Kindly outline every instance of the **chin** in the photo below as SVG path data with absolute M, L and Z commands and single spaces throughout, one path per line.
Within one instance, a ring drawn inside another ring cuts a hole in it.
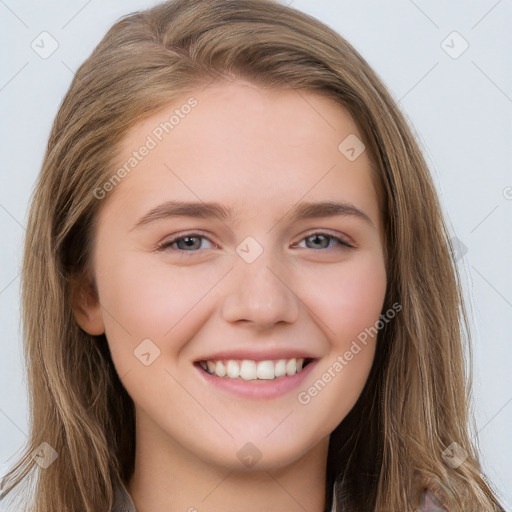
M 222 453 L 212 453 L 207 463 L 225 468 L 230 471 L 246 473 L 262 471 L 276 471 L 291 465 L 297 462 L 307 454 L 317 443 L 310 443 L 307 439 L 285 438 L 281 436 L 277 436 L 272 440 L 265 440 L 264 435 L 255 442 L 247 441 L 234 442 L 228 449 L 224 446 L 217 446 Z

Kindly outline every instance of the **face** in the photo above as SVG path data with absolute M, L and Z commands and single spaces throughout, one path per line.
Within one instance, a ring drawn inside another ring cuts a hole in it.
M 293 462 L 323 442 L 353 407 L 366 381 L 373 361 L 376 337 L 363 344 L 361 335 L 379 320 L 387 286 L 381 220 L 368 156 L 357 141 L 362 138 L 348 112 L 334 101 L 306 92 L 266 90 L 245 82 L 219 82 L 178 99 L 156 115 L 135 125 L 123 142 L 117 166 L 119 179 L 94 192 L 103 202 L 97 221 L 92 265 L 100 303 L 90 309 L 84 328 L 105 332 L 117 372 L 135 404 L 138 431 L 211 464 L 240 469 L 258 459 L 258 468 L 275 468 Z

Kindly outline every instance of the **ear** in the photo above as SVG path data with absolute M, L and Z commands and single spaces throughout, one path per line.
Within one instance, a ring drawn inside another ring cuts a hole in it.
M 105 330 L 101 308 L 95 287 L 90 277 L 83 274 L 76 274 L 71 277 L 70 287 L 71 293 L 71 305 L 74 318 L 78 325 L 86 332 L 91 335 L 99 335 L 104 334 Z

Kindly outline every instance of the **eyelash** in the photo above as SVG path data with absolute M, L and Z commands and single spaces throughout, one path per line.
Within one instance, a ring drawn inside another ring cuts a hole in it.
M 188 238 L 203 238 L 210 241 L 213 244 L 205 235 L 195 232 L 191 232 L 165 240 L 157 245 L 156 251 L 162 251 L 171 250 L 180 253 L 192 253 L 201 252 L 201 249 L 188 251 L 180 249 L 171 249 L 170 246 L 183 239 Z M 340 238 L 331 234 L 319 231 L 308 234 L 299 241 L 301 242 L 309 238 L 320 235 L 324 236 L 337 242 L 341 248 L 354 248 L 354 246 Z M 330 250 L 335 249 L 332 247 L 328 247 L 320 250 Z M 314 251 L 319 249 L 310 249 Z

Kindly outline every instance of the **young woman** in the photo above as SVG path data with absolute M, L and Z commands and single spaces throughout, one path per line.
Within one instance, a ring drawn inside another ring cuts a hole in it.
M 477 452 L 470 439 L 464 353 L 468 327 L 457 273 L 439 203 L 428 170 L 411 132 L 388 92 L 361 56 L 341 37 L 314 18 L 267 0 L 176 0 L 124 18 L 115 24 L 77 73 L 56 118 L 30 212 L 23 269 L 23 315 L 31 401 L 31 438 L 26 453 L 3 482 L 3 495 L 25 497 L 22 511 L 237 511 L 502 511 L 481 471 Z

